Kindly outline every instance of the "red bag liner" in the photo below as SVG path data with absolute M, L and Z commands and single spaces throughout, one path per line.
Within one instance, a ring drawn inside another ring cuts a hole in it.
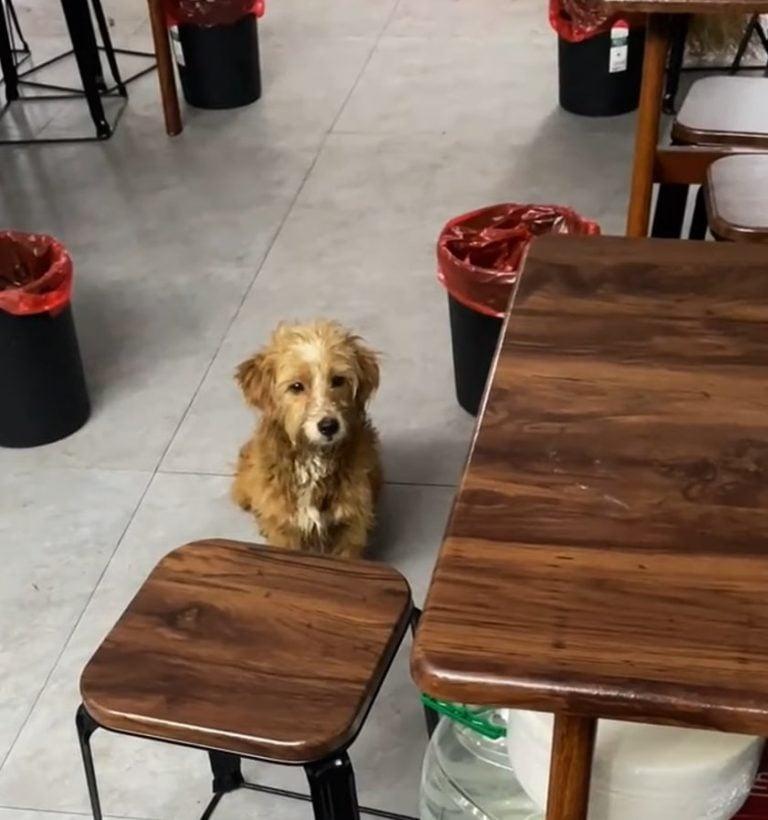
M 438 277 L 453 298 L 473 311 L 500 318 L 505 314 L 511 290 L 527 247 L 534 236 L 548 233 L 594 235 L 601 233 L 597 223 L 583 218 L 567 207 L 556 206 L 506 203 L 488 207 L 459 216 L 449 221 L 441 232 L 437 243 Z
M 601 0 L 550 0 L 549 7 L 549 19 L 552 27 L 560 37 L 570 42 L 580 42 L 610 29 L 613 18 L 604 11 Z
M 249 14 L 254 14 L 258 17 L 263 16 L 265 9 L 265 0 L 165 0 L 165 8 L 168 25 L 190 24 L 205 27 L 234 24 Z
M 71 296 L 73 269 L 71 257 L 63 245 L 50 236 L 12 231 L 0 231 L 0 310 L 15 315 L 26 315 L 57 312 L 68 304 Z

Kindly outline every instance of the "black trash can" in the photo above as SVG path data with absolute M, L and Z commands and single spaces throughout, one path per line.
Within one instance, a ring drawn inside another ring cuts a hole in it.
M 53 442 L 68 436 L 82 427 L 89 417 L 90 406 L 71 307 L 67 307 L 57 314 L 44 313 L 30 316 L 13 316 L 0 311 L 0 378 L 3 396 L 0 406 L 0 446 L 20 448 L 36 446 Z
M 561 206 L 503 203 L 464 214 L 449 221 L 441 231 L 437 244 L 438 278 L 448 292 L 449 314 L 456 397 L 460 406 L 473 416 L 479 411 L 508 304 L 527 248 L 533 237 L 548 233 L 594 235 L 600 232 L 598 225 Z
M 611 30 L 593 36 L 580 42 L 570 42 L 562 37 L 558 37 L 559 98 L 561 108 L 575 114 L 598 117 L 623 114 L 635 110 L 639 101 L 645 34 L 644 27 L 614 26 Z
M 449 294 L 448 298 L 455 386 L 457 400 L 460 406 L 472 415 L 476 415 L 479 409 L 503 322 L 503 319 L 477 312 L 463 305 Z
M 38 446 L 59 440 L 75 432 L 86 422 L 90 414 L 90 405 L 70 303 L 71 261 L 59 244 L 47 237 L 5 232 L 0 234 L 0 396 L 0 446 L 17 448 Z M 8 284 L 26 261 L 43 263 L 37 271 L 26 270 L 23 278 L 29 280 L 15 287 Z M 46 267 L 52 259 L 56 267 L 50 289 L 43 279 L 49 272 Z M 20 256 L 13 249 L 9 252 L 9 245 L 23 246 Z M 12 258 L 16 270 L 9 273 L 8 264 Z M 37 281 L 42 283 L 36 293 Z
M 183 93 L 186 100 L 190 105 L 205 109 L 226 109 L 244 106 L 258 100 L 261 95 L 261 82 L 257 16 L 253 14 L 248 14 L 236 22 L 226 25 L 201 26 L 181 23 L 177 30 L 178 42 L 175 49 Z

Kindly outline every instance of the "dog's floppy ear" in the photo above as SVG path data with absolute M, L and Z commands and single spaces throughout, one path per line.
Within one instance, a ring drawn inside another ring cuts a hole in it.
M 236 369 L 236 379 L 248 403 L 264 411 L 270 402 L 272 383 L 272 369 L 267 356 L 263 353 L 258 353 L 241 363 Z
M 358 374 L 358 384 L 356 397 L 359 404 L 364 407 L 378 387 L 380 374 L 377 355 L 359 340 L 355 337 L 356 363 Z

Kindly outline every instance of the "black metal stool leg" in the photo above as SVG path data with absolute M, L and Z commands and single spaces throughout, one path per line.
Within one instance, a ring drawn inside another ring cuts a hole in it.
M 82 704 L 76 712 L 76 725 L 92 810 L 93 820 L 102 820 L 102 814 L 90 741 L 91 736 L 99 726 L 88 713 Z
M 685 51 L 689 21 L 689 15 L 674 15 L 671 32 L 671 44 L 668 62 L 665 88 L 663 98 L 662 110 L 668 114 L 674 114 L 676 110 L 676 102 Z
M 693 240 L 705 240 L 708 227 L 708 222 L 704 192 L 704 188 L 702 185 L 697 192 L 695 202 L 689 234 L 689 238 Z
M 688 195 L 688 186 L 679 184 L 660 184 L 652 221 L 651 236 L 657 238 L 681 238 L 683 226 Z
M 127 97 L 127 91 L 121 77 L 109 31 L 109 29 L 100 0 L 91 0 L 94 13 L 99 30 L 106 58 L 115 83 L 118 91 L 122 97 Z
M 7 102 L 10 103 L 19 99 L 18 84 L 18 75 L 10 38 L 5 9 L 0 0 L 0 65 L 5 83 L 5 93 Z
M 305 769 L 309 783 L 315 820 L 359 820 L 360 815 L 353 769 L 346 752 L 341 752 L 336 756 L 320 762 L 306 765 Z
M 746 27 L 737 49 L 735 56 L 729 70 L 729 74 L 736 74 L 740 69 L 742 60 L 758 24 L 759 16 L 755 13 L 750 19 Z
M 241 769 L 241 760 L 239 756 L 229 753 L 211 750 L 208 752 L 213 778 L 212 789 L 214 793 L 226 793 L 240 788 L 243 784 L 244 780 Z
M 438 724 L 439 718 L 435 711 L 424 705 L 423 708 L 428 737 L 431 737 Z M 412 636 L 415 638 L 417 627 L 422 613 L 419 608 L 413 607 L 410 624 Z
M 89 110 L 99 138 L 106 139 L 111 136 L 112 131 L 105 115 L 99 89 L 105 86 L 98 52 L 98 48 L 87 0 L 62 0 L 62 5 Z

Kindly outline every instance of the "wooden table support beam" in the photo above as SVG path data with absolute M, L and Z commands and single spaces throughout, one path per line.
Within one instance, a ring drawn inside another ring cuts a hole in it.
M 597 728 L 597 718 L 560 713 L 555 715 L 546 820 L 586 820 L 588 812 L 589 794 L 593 754 Z
M 175 136 L 181 133 L 183 129 L 175 80 L 174 68 L 172 59 L 166 22 L 161 0 L 147 0 L 157 64 L 158 77 L 167 135 Z
M 658 140 L 663 86 L 664 82 L 666 58 L 669 45 L 670 29 L 668 18 L 664 14 L 649 15 L 646 36 L 640 99 L 637 117 L 635 147 L 627 225 L 627 235 L 631 237 L 643 237 L 647 235 L 652 196 L 654 164 Z

